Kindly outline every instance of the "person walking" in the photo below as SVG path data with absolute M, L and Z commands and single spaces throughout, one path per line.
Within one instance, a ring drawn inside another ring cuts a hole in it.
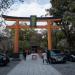
M 26 51 L 24 51 L 23 54 L 25 61 L 26 59 Z
M 44 51 L 42 54 L 43 64 L 47 61 L 47 55 Z

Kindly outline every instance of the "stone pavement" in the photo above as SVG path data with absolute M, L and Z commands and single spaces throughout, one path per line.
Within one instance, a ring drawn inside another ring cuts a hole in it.
M 14 69 L 10 71 L 7 75 L 61 75 L 57 70 L 50 65 L 45 63 L 45 64 L 42 63 L 42 59 L 38 56 L 37 60 L 32 60 L 31 55 L 29 55 L 28 57 L 27 55 L 27 60 L 26 61 L 24 60 L 21 61 Z

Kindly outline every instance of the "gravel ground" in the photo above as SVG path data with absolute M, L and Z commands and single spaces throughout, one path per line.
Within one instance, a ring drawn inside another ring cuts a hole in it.
M 63 75 L 75 75 L 75 62 L 68 62 L 65 64 L 52 64 L 53 67 L 57 70 Z
M 0 75 L 7 75 L 7 73 L 15 67 L 19 62 L 20 61 L 12 61 L 6 66 L 0 66 Z

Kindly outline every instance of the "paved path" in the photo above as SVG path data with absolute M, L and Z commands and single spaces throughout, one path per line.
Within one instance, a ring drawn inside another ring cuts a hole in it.
M 30 55 L 28 56 L 26 61 L 22 60 L 14 69 L 10 71 L 7 75 L 61 75 L 57 70 L 50 65 L 46 64 L 47 63 L 43 64 L 41 58 L 40 60 L 39 55 L 37 60 L 32 60 Z

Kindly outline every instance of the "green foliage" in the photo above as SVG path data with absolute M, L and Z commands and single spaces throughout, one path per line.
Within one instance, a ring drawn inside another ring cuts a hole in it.
M 59 41 L 64 38 L 65 38 L 65 36 L 63 32 L 62 31 L 58 31 L 56 35 L 59 40 Z
M 58 45 L 59 41 L 62 41 L 60 40 L 65 38 L 65 36 L 63 32 L 58 30 L 54 30 L 52 34 L 53 37 L 52 38 L 53 48 L 57 48 L 57 43 Z
M 19 46 L 21 50 L 22 48 L 22 50 L 26 48 L 27 48 L 31 47 L 29 46 L 30 36 L 30 29 L 23 29 L 19 31 L 19 39 L 20 43 Z
M 21 49 L 30 48 L 31 46 L 39 46 L 43 48 L 47 47 L 47 31 L 44 30 L 43 32 L 41 32 L 41 34 L 40 34 L 36 30 L 33 29 L 24 29 L 24 30 L 20 30 L 19 34 L 20 33 L 20 36 L 19 36 L 20 38 L 19 38 L 19 41 L 20 41 L 20 46 L 19 46 Z M 42 38 L 42 37 L 44 37 Z M 21 47 L 20 46 L 21 46 Z
M 75 0 L 50 0 L 51 4 L 52 4 L 52 7 L 48 10 L 52 16 L 53 15 L 54 17 L 61 17 L 62 21 L 58 24 L 57 22 L 56 24 L 61 26 L 61 30 L 63 31 L 64 34 L 66 39 L 67 39 L 67 41 L 69 43 L 69 47 L 74 47 L 74 43 L 75 43 L 74 41 L 75 41 L 75 39 L 72 38 L 75 38 L 73 35 L 74 35 L 75 31 L 74 29 L 75 29 Z M 73 37 L 72 36 L 73 36 Z
M 0 0 L 0 12 L 2 8 L 3 9 L 6 9 L 10 7 L 10 5 L 14 3 L 14 0 Z
M 14 3 L 19 1 L 20 2 L 24 2 L 24 0 L 0 0 L 0 11 L 5 10 L 7 10 L 5 9 L 12 7 L 10 6 L 14 4 Z
M 59 49 L 63 51 L 64 50 L 64 46 L 63 48 L 61 45 L 57 47 Z
M 48 37 L 47 32 L 47 30 L 41 30 L 42 39 L 41 40 L 41 45 L 40 46 L 45 49 L 46 48 L 48 48 L 48 42 L 47 35 Z

